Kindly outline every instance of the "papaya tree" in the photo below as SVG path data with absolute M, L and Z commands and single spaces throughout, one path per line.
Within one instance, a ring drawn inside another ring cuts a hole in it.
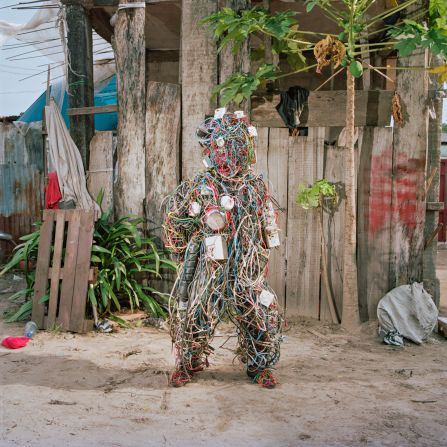
M 413 0 L 395 1 L 393 6 L 374 15 L 370 13 L 377 0 L 306 0 L 306 12 L 318 7 L 339 29 L 339 34 L 325 34 L 317 30 L 302 30 L 295 11 L 288 11 L 272 14 L 265 9 L 255 8 L 240 11 L 224 8 L 206 18 L 203 22 L 208 25 L 219 44 L 219 51 L 230 45 L 235 54 L 251 36 L 258 36 L 261 43 L 267 35 L 271 40 L 272 51 L 288 61 L 289 70 L 281 73 L 278 64 L 261 64 L 254 73 L 234 73 L 215 88 L 213 94 L 219 94 L 221 106 L 233 101 L 237 103 L 249 98 L 263 83 L 313 69 L 320 73 L 324 66 L 330 65 L 336 70 L 333 76 L 346 72 L 346 126 L 345 165 L 345 227 L 343 271 L 342 324 L 347 327 L 355 327 L 359 322 L 356 252 L 356 182 L 354 142 L 355 127 L 355 78 L 361 77 L 366 69 L 375 71 L 386 77 L 382 71 L 384 67 L 375 67 L 368 62 L 367 55 L 385 51 L 396 51 L 400 57 L 405 57 L 420 49 L 428 50 L 442 62 L 438 67 L 421 67 L 421 69 L 431 69 L 442 81 L 447 79 L 447 0 Z M 399 98 L 395 96 L 393 107 L 397 121 L 399 118 Z M 405 16 L 408 11 L 412 11 L 411 20 Z

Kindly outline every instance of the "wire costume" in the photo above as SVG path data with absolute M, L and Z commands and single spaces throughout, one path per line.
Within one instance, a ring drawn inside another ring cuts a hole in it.
M 266 281 L 270 248 L 280 245 L 275 212 L 262 176 L 255 174 L 249 167 L 255 163 L 255 150 L 256 130 L 240 112 L 230 113 L 223 111 L 220 116 L 206 120 L 198 129 L 197 134 L 202 147 L 207 170 L 198 174 L 193 179 L 183 181 L 166 200 L 166 215 L 164 230 L 166 247 L 179 259 L 179 268 L 176 282 L 171 293 L 170 310 L 171 335 L 176 357 L 176 369 L 172 379 L 172 384 L 178 386 L 190 380 L 193 373 L 201 370 L 208 365 L 208 356 L 213 352 L 210 343 L 217 325 L 224 318 L 229 318 L 237 327 L 238 343 L 236 354 L 242 362 L 246 364 L 249 377 L 267 387 L 275 386 L 276 380 L 269 370 L 279 361 L 282 319 L 275 294 Z

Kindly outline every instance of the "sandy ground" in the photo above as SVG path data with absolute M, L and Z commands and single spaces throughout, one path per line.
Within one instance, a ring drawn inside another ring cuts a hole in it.
M 365 324 L 358 335 L 348 335 L 339 328 L 316 322 L 303 321 L 289 324 L 278 369 L 281 384 L 274 390 L 266 390 L 248 382 L 241 365 L 233 362 L 233 337 L 211 359 L 212 367 L 195 377 L 194 381 L 181 389 L 168 388 L 167 380 L 172 364 L 171 346 L 167 332 L 151 328 L 138 328 L 107 335 L 92 333 L 85 335 L 40 332 L 23 350 L 9 351 L 0 347 L 0 446 L 138 447 L 163 446 L 259 446 L 447 446 L 447 341 L 435 335 L 423 346 L 408 344 L 403 349 L 386 346 L 377 341 L 375 323 Z M 7 325 L 0 320 L 0 336 L 23 334 L 23 325 Z M 447 292 L 447 249 L 440 258 L 442 287 Z M 222 327 L 214 346 L 221 346 L 232 332 L 231 327 Z M 0 310 L 5 309 L 7 293 L 0 296 Z M 447 311 L 447 294 L 443 294 L 443 303 Z M 5 281 L 0 279 L 0 290 L 5 289 Z

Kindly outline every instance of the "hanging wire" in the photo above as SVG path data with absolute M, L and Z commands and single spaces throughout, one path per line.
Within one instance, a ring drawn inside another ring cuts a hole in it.
M 31 53 L 41 52 L 44 56 L 46 55 L 42 53 L 44 50 L 57 48 L 63 46 L 60 44 L 51 46 L 48 47 L 40 48 L 28 51 L 10 56 L 7 57 L 6 60 L 14 60 L 13 58 L 19 57 L 24 55 L 33 54 Z M 21 60 L 19 59 L 14 59 L 17 60 Z
M 24 32 L 19 33 L 16 35 L 23 35 L 37 32 L 44 31 L 52 29 L 54 29 L 54 26 L 50 27 L 44 28 L 39 28 L 37 29 Z M 47 22 L 44 23 L 51 23 L 51 21 Z
M 38 76 L 44 73 L 47 73 L 47 70 L 44 70 L 26 77 L 21 79 L 19 79 L 19 82 Z M 60 63 L 59 65 L 53 66 L 50 68 L 53 69 L 58 68 L 64 65 L 64 63 Z M 47 66 L 52 64 L 45 64 Z

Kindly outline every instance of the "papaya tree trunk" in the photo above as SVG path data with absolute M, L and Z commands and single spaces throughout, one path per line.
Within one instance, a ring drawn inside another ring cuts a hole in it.
M 360 324 L 359 316 L 357 274 L 356 251 L 356 181 L 354 144 L 355 122 L 355 79 L 348 69 L 347 71 L 347 93 L 346 126 L 345 171 L 345 191 L 346 195 L 345 208 L 345 223 L 344 246 L 343 273 L 342 324 L 346 329 L 353 329 Z

